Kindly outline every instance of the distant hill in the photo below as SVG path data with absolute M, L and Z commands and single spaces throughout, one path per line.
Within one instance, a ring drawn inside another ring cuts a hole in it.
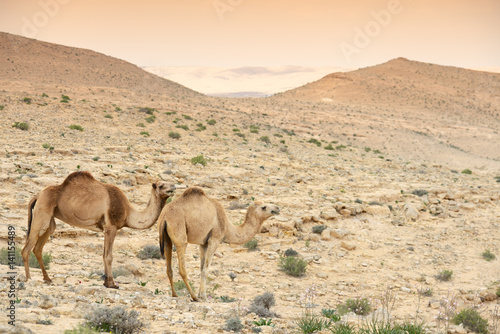
M 131 63 L 96 52 L 90 50 L 70 47 L 40 41 L 2 32 L 0 32 L 0 81 L 27 82 L 31 84 L 50 85 L 58 85 L 70 87 L 96 87 L 124 89 L 142 94 L 171 94 L 177 96 L 195 96 L 200 94 L 181 85 L 148 72 Z
M 277 99 L 334 102 L 356 105 L 420 107 L 418 109 L 445 109 L 457 112 L 472 111 L 497 117 L 500 112 L 500 74 L 431 64 L 408 60 L 404 58 L 397 58 L 386 63 L 349 72 L 339 72 L 330 74 L 319 80 L 285 92 L 274 95 Z

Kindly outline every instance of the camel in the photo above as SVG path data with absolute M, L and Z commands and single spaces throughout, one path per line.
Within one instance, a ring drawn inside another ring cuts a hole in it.
M 158 219 L 159 241 L 162 255 L 166 260 L 167 275 L 170 282 L 173 297 L 177 297 L 173 282 L 172 261 L 172 249 L 175 244 L 178 257 L 179 272 L 188 290 L 193 301 L 200 299 L 206 299 L 205 282 L 212 258 L 217 247 L 222 241 L 235 244 L 242 244 L 252 239 L 260 230 L 263 222 L 273 215 L 279 214 L 279 208 L 275 205 L 256 202 L 248 208 L 244 223 L 237 226 L 230 223 L 222 205 L 214 199 L 207 196 L 201 188 L 192 187 L 185 190 L 181 196 L 164 207 Z M 185 251 L 188 243 L 199 245 L 200 255 L 201 282 L 197 299 L 189 283 L 185 266 Z
M 116 186 L 102 183 L 96 180 L 90 173 L 82 171 L 72 173 L 59 185 L 46 187 L 31 199 L 28 210 L 28 228 L 26 240 L 22 253 L 26 276 L 26 280 L 30 279 L 29 258 L 32 248 L 42 270 L 44 281 L 51 282 L 42 261 L 42 250 L 49 237 L 55 230 L 56 226 L 54 217 L 70 225 L 95 231 L 104 231 L 104 252 L 103 256 L 105 281 L 103 285 L 109 288 L 118 288 L 114 281 L 112 270 L 112 250 L 115 237 L 118 230 L 124 227 L 136 229 L 148 229 L 155 223 L 167 199 L 172 196 L 175 190 L 175 185 L 162 182 L 152 183 L 151 197 L 145 210 L 141 212 L 132 207 L 124 193 Z

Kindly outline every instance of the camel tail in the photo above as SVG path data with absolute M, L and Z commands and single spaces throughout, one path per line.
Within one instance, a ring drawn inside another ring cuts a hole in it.
M 30 234 L 31 227 L 33 214 L 33 210 L 35 205 L 37 201 L 38 195 L 36 195 L 30 200 L 28 208 L 28 221 L 27 238 L 28 238 Z
M 171 242 L 171 240 L 168 234 L 167 229 L 167 223 L 165 219 L 163 222 L 160 222 L 161 225 L 159 229 L 159 242 L 161 254 L 162 258 L 165 258 L 164 251 L 165 247 L 165 243 L 167 243 Z

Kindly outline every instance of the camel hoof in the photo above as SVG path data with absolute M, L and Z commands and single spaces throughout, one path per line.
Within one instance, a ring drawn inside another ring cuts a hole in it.
M 119 286 L 117 284 L 113 283 L 108 283 L 106 282 L 103 284 L 106 288 L 119 289 Z
M 52 280 L 49 278 L 45 279 L 44 277 L 44 282 L 48 283 L 48 284 L 52 283 Z

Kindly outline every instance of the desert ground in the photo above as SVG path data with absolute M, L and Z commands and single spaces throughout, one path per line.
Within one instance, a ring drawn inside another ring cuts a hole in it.
M 413 94 L 391 90 L 393 82 L 375 92 L 379 99 L 360 91 L 375 84 L 372 77 L 352 80 L 370 84 L 358 86 L 359 95 L 307 89 L 259 99 L 229 99 L 208 97 L 178 86 L 147 85 L 153 77 L 137 89 L 137 81 L 121 87 L 91 78 L 104 72 L 88 71 L 86 84 L 78 84 L 80 74 L 69 71 L 59 84 L 41 66 L 37 78 L 29 77 L 20 65 L 0 82 L 1 123 L 0 188 L 1 248 L 6 247 L 9 225 L 16 229 L 15 243 L 22 248 L 27 229 L 28 200 L 45 187 L 61 183 L 69 173 L 80 170 L 90 171 L 97 180 L 120 187 L 135 207 L 142 209 L 147 206 L 152 182 L 160 180 L 176 183 L 178 197 L 187 186 L 198 186 L 222 203 L 232 224 L 242 223 L 247 205 L 255 201 L 269 202 L 281 207 L 280 215 L 267 220 L 257 235 L 258 247 L 252 251 L 240 245 L 220 244 L 208 274 L 207 301 L 191 302 L 187 294 L 172 298 L 163 259 L 138 259 L 138 253 L 146 245 L 158 245 L 157 226 L 141 231 L 123 228 L 115 239 L 113 266 L 120 289 L 106 289 L 102 284 L 103 233 L 74 228 L 57 220 L 57 229 L 43 250 L 53 258 L 48 271 L 53 283 L 43 283 L 40 269 L 31 268 L 32 279 L 25 283 L 17 282 L 16 301 L 16 327 L 18 333 L 61 333 L 83 323 L 85 314 L 100 306 L 121 306 L 138 311 L 148 333 L 223 333 L 226 320 L 238 313 L 248 334 L 259 316 L 246 311 L 254 298 L 268 291 L 275 295 L 273 327 L 263 327 L 263 333 L 296 333 L 296 321 L 307 309 L 319 315 L 321 309 L 334 308 L 349 299 L 368 298 L 373 308 L 366 318 L 349 312 L 342 320 L 357 325 L 389 312 L 393 322 L 421 321 L 430 333 L 466 333 L 464 327 L 444 324 L 438 316 L 451 307 L 445 300 L 454 299 L 456 308 L 475 307 L 489 321 L 491 334 L 499 331 L 498 305 L 500 240 L 500 147 L 498 104 L 497 76 L 473 71 L 462 72 L 471 80 L 484 80 L 485 89 L 462 90 L 461 70 L 456 70 L 454 93 L 429 88 L 439 99 L 416 88 Z M 308 263 L 305 275 L 298 277 L 287 276 L 278 266 L 279 258 L 291 247 Z M 197 290 L 200 278 L 198 246 L 188 245 L 186 260 L 189 278 Z M 9 305 L 8 266 L 2 264 L 1 305 Z M 448 79 L 452 69 L 438 67 L 434 73 L 429 66 L 411 62 L 420 71 Z M 31 63 L 20 58 L 30 56 L 15 50 L 8 57 L 28 67 Z M 444 270 L 454 271 L 449 282 L 436 278 Z M 313 286 L 317 289 L 312 303 L 303 296 Z M 203 154 L 207 164 L 192 164 L 192 158 Z M 496 259 L 488 262 L 481 256 L 486 250 L 496 255 Z M 129 66 L 115 67 L 122 78 L 127 76 Z M 388 65 L 403 68 L 406 60 L 398 59 Z M 174 280 L 179 280 L 177 261 L 174 254 Z M 313 233 L 313 226 L 326 225 L 321 234 Z M 22 281 L 25 269 L 16 266 L 17 277 Z M 6 332 L 10 329 L 4 316 L 0 331 Z M 103 56 L 93 66 L 112 63 Z M 10 38 L 18 48 L 26 41 Z M 381 80 L 383 68 L 372 69 Z M 234 302 L 224 303 L 221 297 L 236 298 Z M 19 123 L 27 123 L 28 130 L 19 129 Z M 469 93 L 479 95 L 468 103 Z M 177 140 L 168 135 L 173 132 L 180 134 Z

